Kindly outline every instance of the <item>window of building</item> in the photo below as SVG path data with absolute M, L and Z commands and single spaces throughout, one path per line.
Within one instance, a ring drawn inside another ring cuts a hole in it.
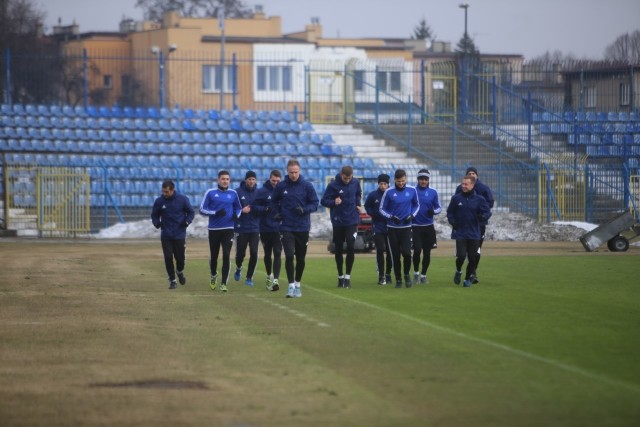
M 360 92 L 364 90 L 364 78 L 365 76 L 364 71 L 360 70 L 355 70 L 354 73 L 354 90 Z
M 233 93 L 234 87 L 234 69 L 232 65 L 224 65 L 224 73 L 221 73 L 222 69 L 220 65 L 202 65 L 202 88 L 203 92 L 219 92 L 222 90 L 227 93 Z
M 382 91 L 389 92 L 400 92 L 401 88 L 401 72 L 397 71 L 379 71 L 377 79 L 378 86 Z
M 620 83 L 620 105 L 623 106 L 629 106 L 630 104 L 630 85 L 627 83 Z
M 111 89 L 113 86 L 113 76 L 111 75 L 104 75 L 103 78 L 103 88 L 107 89 Z
M 589 87 L 585 88 L 585 106 L 588 108 L 595 108 L 596 106 L 596 88 L 594 87 Z
M 292 90 L 292 66 L 257 66 L 257 91 L 283 91 L 288 92 Z

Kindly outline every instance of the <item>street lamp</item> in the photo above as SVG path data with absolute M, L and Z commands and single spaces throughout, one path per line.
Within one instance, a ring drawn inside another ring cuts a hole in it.
M 467 27 L 467 9 L 469 8 L 469 4 L 465 3 L 461 4 L 459 4 L 459 7 L 463 9 L 464 9 L 465 22 L 464 27 L 464 37 L 465 39 L 468 38 Z

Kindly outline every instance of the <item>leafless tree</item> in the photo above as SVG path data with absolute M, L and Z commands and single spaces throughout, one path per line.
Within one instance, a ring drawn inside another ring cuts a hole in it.
M 627 33 L 620 36 L 611 44 L 606 48 L 604 53 L 605 59 L 612 61 L 628 63 L 629 64 L 640 64 L 640 30 L 637 30 L 631 33 Z
M 135 6 L 143 10 L 145 18 L 152 21 L 160 22 L 165 12 L 172 11 L 178 11 L 183 17 L 209 17 L 213 18 L 217 17 L 220 10 L 223 9 L 226 17 L 247 17 L 251 15 L 251 11 L 242 0 L 136 0 Z

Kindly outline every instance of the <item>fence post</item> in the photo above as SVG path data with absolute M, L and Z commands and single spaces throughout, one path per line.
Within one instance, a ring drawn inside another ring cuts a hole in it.
M 232 107 L 234 111 L 238 109 L 237 102 L 237 95 L 238 91 L 237 84 L 237 63 L 236 52 L 233 52 L 232 57 L 232 85 L 233 89 L 232 94 Z M 286 92 L 283 87 L 283 97 Z
M 457 118 L 454 114 L 453 118 L 452 129 L 452 144 L 451 153 L 452 151 L 451 160 L 451 179 L 454 180 L 456 179 L 456 168 L 455 164 L 456 160 L 456 148 L 457 140 L 456 142 L 457 128 Z
M 421 86 L 420 91 L 422 111 L 424 114 L 421 121 L 423 123 L 427 123 L 427 115 L 426 94 L 425 61 L 426 60 L 422 59 L 420 68 L 421 76 L 420 82 Z
M 494 74 L 492 77 L 492 113 L 493 117 L 492 124 L 493 139 L 496 140 L 497 138 L 497 94 L 497 90 L 496 77 Z
M 409 95 L 408 97 L 407 105 L 408 111 L 408 130 L 407 153 L 411 155 L 412 143 L 412 114 L 411 99 Z
M 528 158 L 531 158 L 532 134 L 532 101 L 531 90 L 528 90 L 527 99 L 527 148 Z
M 5 102 L 7 105 L 11 105 L 11 70 L 10 63 L 11 57 L 10 50 L 8 47 L 5 51 L 6 62 L 5 67 L 6 80 L 5 95 Z
M 165 79 L 164 68 L 165 70 L 164 61 L 164 57 L 161 49 L 158 56 L 159 60 L 159 100 L 160 108 L 164 108 L 165 104 L 165 92 L 164 88 L 165 84 Z
M 380 82 L 379 73 L 379 68 L 376 64 L 375 71 L 375 119 L 374 124 L 375 122 L 375 128 L 376 138 L 379 138 L 380 134 L 379 123 L 379 99 L 380 93 L 379 80 Z
M 83 80 L 83 104 L 86 111 L 88 104 L 88 60 L 87 51 L 85 47 L 82 52 Z

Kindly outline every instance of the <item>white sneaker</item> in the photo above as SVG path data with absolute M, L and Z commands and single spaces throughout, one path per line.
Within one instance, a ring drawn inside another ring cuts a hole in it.
M 296 287 L 293 285 L 289 285 L 288 290 L 286 296 L 286 298 L 292 298 L 296 297 Z

